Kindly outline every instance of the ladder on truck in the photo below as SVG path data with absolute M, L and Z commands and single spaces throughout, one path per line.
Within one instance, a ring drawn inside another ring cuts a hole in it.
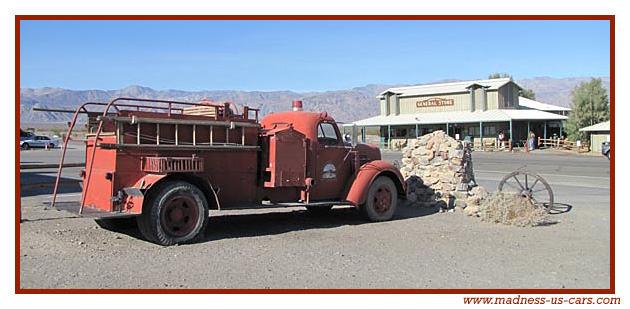
M 97 147 L 112 149 L 177 149 L 182 150 L 191 149 L 225 150 L 259 150 L 259 145 L 246 145 L 245 128 L 250 127 L 259 127 L 258 120 L 258 109 L 244 107 L 241 115 L 231 112 L 230 106 L 232 102 L 214 103 L 205 100 L 200 103 L 148 99 L 128 98 L 114 98 L 110 103 L 94 102 L 87 102 L 78 107 L 75 111 L 36 109 L 40 111 L 69 112 L 74 112 L 64 143 L 51 203 L 51 207 L 55 207 L 55 203 L 64 162 L 67 146 L 79 114 L 88 114 L 88 133 L 96 125 L 96 131 L 88 138 L 81 141 L 94 142 L 90 159 L 89 167 L 85 174 L 85 182 L 78 213 L 82 214 L 93 166 L 95 153 Z M 141 117 L 134 115 L 130 117 L 120 116 L 121 112 L 128 111 L 141 111 L 141 108 L 153 112 L 159 111 L 168 115 L 186 115 L 187 110 L 194 111 L 188 115 L 207 116 L 209 120 Z M 98 143 L 103 129 L 103 123 L 112 120 L 115 124 L 116 143 Z M 192 142 L 184 142 L 179 139 L 180 125 L 192 126 Z M 135 143 L 125 143 L 125 136 L 134 135 L 130 132 L 124 132 L 123 127 L 126 123 L 136 127 L 135 131 Z M 174 129 L 174 140 L 163 139 L 160 135 L 160 127 L 169 126 Z M 213 135 L 214 127 L 225 127 L 226 132 L 225 139 L 218 142 Z M 197 139 L 197 128 L 208 128 L 210 133 L 208 141 L 201 141 Z M 142 136 L 142 125 L 155 125 L 156 131 L 156 136 Z M 229 141 L 229 130 L 240 128 L 240 141 Z M 127 101 L 165 104 L 168 106 L 159 106 L 118 103 L 121 101 Z M 90 111 L 86 108 L 94 106 L 104 108 L 103 112 L 97 111 Z M 199 112 L 200 108 L 211 111 L 204 114 Z M 254 111 L 254 117 L 250 118 L 250 113 Z M 189 109 L 175 106 L 188 106 Z M 152 140 L 156 142 L 146 142 Z

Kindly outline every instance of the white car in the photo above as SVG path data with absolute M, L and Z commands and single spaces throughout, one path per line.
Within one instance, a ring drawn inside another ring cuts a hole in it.
M 25 139 L 20 141 L 20 146 L 22 149 L 37 148 L 55 148 L 59 146 L 59 141 L 43 135 L 32 135 Z

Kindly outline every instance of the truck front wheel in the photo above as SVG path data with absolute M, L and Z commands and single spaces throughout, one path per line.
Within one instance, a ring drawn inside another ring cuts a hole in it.
M 208 220 L 208 204 L 203 194 L 199 188 L 189 183 L 181 181 L 172 181 L 160 185 L 149 192 L 144 203 L 142 215 L 138 217 L 138 223 L 140 231 L 147 240 L 166 246 L 182 243 L 193 242 L 202 236 Z
M 366 202 L 360 206 L 360 210 L 365 218 L 373 222 L 390 220 L 393 216 L 396 210 L 398 197 L 396 185 L 394 183 L 390 178 L 383 176 L 378 176 L 373 182 L 369 189 Z

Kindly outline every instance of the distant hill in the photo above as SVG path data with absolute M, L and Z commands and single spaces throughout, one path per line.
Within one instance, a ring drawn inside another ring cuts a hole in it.
M 240 91 L 224 90 L 192 91 L 170 90 L 158 90 L 141 86 L 131 86 L 116 90 L 71 90 L 59 88 L 22 88 L 20 92 L 20 123 L 25 124 L 64 122 L 70 120 L 71 114 L 44 112 L 31 112 L 32 107 L 64 109 L 76 109 L 81 103 L 89 101 L 107 102 L 116 97 L 131 97 L 196 102 L 206 98 L 216 102 L 229 101 L 234 102 L 240 106 L 245 105 L 260 109 L 263 116 L 269 113 L 289 110 L 293 100 L 304 100 L 305 110 L 326 111 L 338 121 L 343 122 L 348 122 L 378 115 L 379 109 L 377 95 L 386 89 L 405 85 L 387 85 L 373 84 L 346 90 L 301 93 L 290 91 Z M 571 92 L 579 83 L 591 79 L 586 77 L 556 79 L 545 77 L 520 80 L 516 82 L 524 88 L 533 89 L 536 94 L 537 101 L 555 105 L 568 107 L 571 102 Z M 609 78 L 603 77 L 604 86 L 609 87 Z M 459 81 L 453 79 L 437 81 L 432 83 Z
M 572 100 L 571 93 L 575 87 L 581 83 L 590 81 L 591 77 L 580 77 L 557 79 L 546 77 L 538 77 L 533 79 L 515 80 L 521 87 L 534 90 L 536 97 L 536 101 L 566 107 L 570 107 Z M 603 86 L 609 90 L 610 88 L 610 77 L 601 77 Z

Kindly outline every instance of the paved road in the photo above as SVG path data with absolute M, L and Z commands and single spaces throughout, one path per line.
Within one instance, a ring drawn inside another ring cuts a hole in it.
M 492 183 L 497 182 L 511 171 L 522 170 L 531 171 L 540 175 L 550 184 L 573 187 L 582 187 L 606 189 L 610 187 L 610 163 L 608 159 L 602 156 L 592 155 L 578 155 L 570 153 L 551 151 L 535 151 L 531 153 L 517 152 L 513 153 L 505 152 L 473 152 L 473 165 L 476 179 L 482 184 L 486 181 Z M 392 162 L 396 161 L 401 162 L 402 154 L 398 152 L 383 152 L 383 159 Z M 488 188 L 496 188 L 496 186 L 488 186 Z
M 299 208 L 213 212 L 203 242 L 191 245 L 162 247 L 143 241 L 136 229 L 110 231 L 99 228 L 91 219 L 75 217 L 62 211 L 43 209 L 49 195 L 35 194 L 22 197 L 23 216 L 28 220 L 20 225 L 20 287 L 25 288 L 438 288 L 444 289 L 461 288 L 608 288 L 610 277 L 610 212 L 609 161 L 603 157 L 540 153 L 520 154 L 475 152 L 473 156 L 476 177 L 480 184 L 490 189 L 496 188 L 500 178 L 512 170 L 526 168 L 540 173 L 551 183 L 559 206 L 547 225 L 534 228 L 519 228 L 486 223 L 462 213 L 438 213 L 433 208 L 401 207 L 392 222 L 365 223 L 354 208 L 341 207 L 324 216 L 313 216 Z M 60 196 L 62 201 L 77 201 L 77 192 Z M 385 160 L 400 160 L 400 153 L 384 153 Z
M 48 193 L 52 193 L 52 186 L 42 186 L 42 184 L 48 183 L 52 183 L 56 180 L 57 172 L 57 168 L 49 168 L 45 169 L 26 169 L 21 171 L 20 176 L 21 196 L 34 196 Z M 34 165 L 37 164 L 58 164 L 62 154 L 62 149 L 58 148 L 49 150 L 39 149 L 20 150 L 20 164 Z M 60 192 L 70 193 L 80 191 L 80 187 L 76 183 L 80 181 L 79 172 L 84 168 L 78 167 L 63 168 L 61 181 L 63 185 L 60 189 Z M 81 142 L 70 142 L 68 149 L 66 151 L 65 163 L 76 163 L 85 162 L 85 145 Z

